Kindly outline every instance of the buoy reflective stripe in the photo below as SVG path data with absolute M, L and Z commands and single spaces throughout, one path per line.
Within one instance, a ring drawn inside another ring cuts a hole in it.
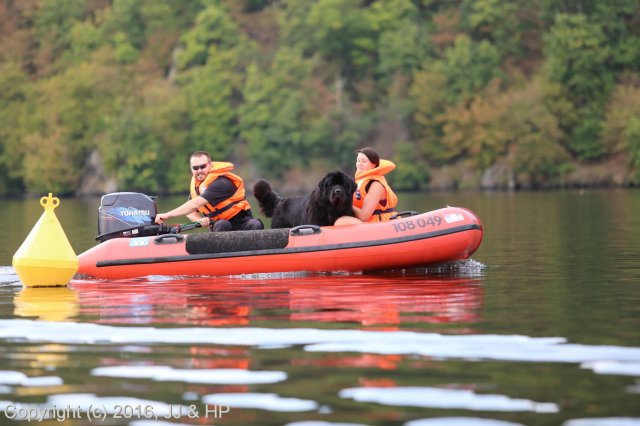
M 64 232 L 54 212 L 55 208 L 60 204 L 60 200 L 49 192 L 48 197 L 42 197 L 39 202 L 45 211 L 18 250 L 14 255 L 12 265 L 21 281 L 25 286 L 55 286 L 66 285 L 78 270 L 79 261 Z

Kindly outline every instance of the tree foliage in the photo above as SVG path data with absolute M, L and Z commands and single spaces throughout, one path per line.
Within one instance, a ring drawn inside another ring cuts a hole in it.
M 463 4 L 463 10 L 471 35 L 489 42 L 494 46 L 501 56 L 513 55 L 518 56 L 523 52 L 521 46 L 523 35 L 523 30 L 529 22 L 521 17 L 531 7 L 529 2 L 506 0 L 466 0 Z
M 28 76 L 20 69 L 19 64 L 9 62 L 0 65 L 0 105 L 0 194 L 16 195 L 23 189 L 23 174 L 22 167 L 24 155 L 24 151 L 22 142 L 25 135 L 25 130 L 29 125 L 24 122 L 28 119 L 31 106 L 29 100 L 31 96 L 28 81 Z
M 615 88 L 607 108 L 606 118 L 604 122 L 604 141 L 609 151 L 615 154 L 623 154 L 630 168 L 631 178 L 635 184 L 640 184 L 640 88 L 634 85 L 622 84 Z
M 490 0 L 320 0 L 313 2 L 290 0 L 205 0 L 182 2 L 171 0 L 41 0 L 0 4 L 0 195 L 54 191 L 73 194 L 94 165 L 87 158 L 98 153 L 106 174 L 120 189 L 159 192 L 183 191 L 189 176 L 185 161 L 190 153 L 201 148 L 265 177 L 282 178 L 292 170 L 302 172 L 329 167 L 351 169 L 355 148 L 368 145 L 380 148 L 398 162 L 394 184 L 407 191 L 427 187 L 434 171 L 452 166 L 478 178 L 495 169 L 505 170 L 517 187 L 566 185 L 567 171 L 588 162 L 622 161 L 630 184 L 640 184 L 640 132 L 638 99 L 640 84 L 640 8 L 635 0 L 524 1 Z
M 258 166 L 264 175 L 280 177 L 283 172 L 299 163 L 308 165 L 308 153 L 313 151 L 315 139 L 307 137 L 314 118 L 310 109 L 312 99 L 306 89 L 306 85 L 311 76 L 312 62 L 306 59 L 296 50 L 281 49 L 277 53 L 268 71 L 263 73 L 255 63 L 249 67 L 244 97 L 245 101 L 240 111 L 241 136 L 248 142 L 249 152 L 252 158 L 260 159 Z

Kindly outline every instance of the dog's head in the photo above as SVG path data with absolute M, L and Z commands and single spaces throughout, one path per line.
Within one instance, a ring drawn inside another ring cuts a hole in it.
M 323 195 L 324 199 L 329 201 L 333 206 L 341 206 L 347 204 L 351 204 L 353 195 L 356 189 L 356 185 L 353 179 L 341 171 L 332 171 L 323 177 L 318 184 L 318 188 Z

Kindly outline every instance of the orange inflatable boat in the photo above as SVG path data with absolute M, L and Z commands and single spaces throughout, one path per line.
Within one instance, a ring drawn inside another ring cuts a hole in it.
M 186 234 L 172 233 L 139 236 L 135 233 L 122 233 L 104 240 L 79 256 L 79 273 L 89 277 L 104 279 L 122 279 L 154 275 L 185 276 L 218 276 L 305 271 L 310 272 L 361 272 L 400 269 L 440 264 L 466 259 L 474 253 L 481 243 L 483 231 L 479 217 L 465 208 L 447 207 L 420 214 L 412 212 L 402 214 L 399 218 L 385 222 L 323 227 L 308 225 L 288 229 Z M 128 218 L 137 216 L 129 209 L 126 214 Z

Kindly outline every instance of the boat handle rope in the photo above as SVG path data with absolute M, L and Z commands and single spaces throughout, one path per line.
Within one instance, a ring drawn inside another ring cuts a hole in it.
M 320 226 L 314 225 L 300 225 L 293 228 L 291 228 L 290 233 L 292 235 L 299 236 L 316 234 L 321 232 L 321 230 Z
M 173 234 L 166 234 L 154 238 L 154 243 L 157 244 L 173 244 L 181 242 L 185 239 L 185 235 Z
M 393 215 L 392 219 L 398 219 L 406 217 L 414 216 L 419 214 L 418 212 L 414 211 L 401 211 L 403 212 L 398 212 L 394 217 Z

